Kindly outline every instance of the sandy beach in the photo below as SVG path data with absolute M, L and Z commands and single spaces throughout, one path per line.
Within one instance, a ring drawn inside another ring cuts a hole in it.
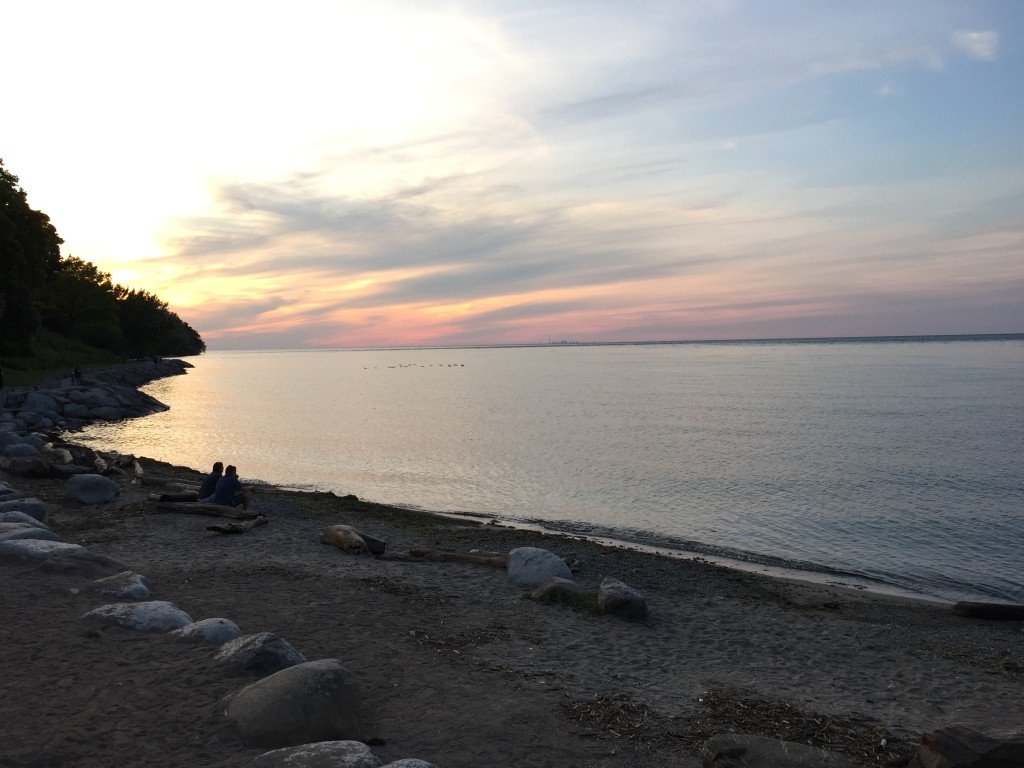
M 147 488 L 122 477 L 120 498 L 98 509 L 66 501 L 62 480 L 6 477 L 0 480 L 52 505 L 51 528 L 64 539 L 121 561 L 149 579 L 156 599 L 171 601 L 194 619 L 228 617 L 248 633 L 272 630 L 312 659 L 340 658 L 359 680 L 364 702 L 364 739 L 383 761 L 415 756 L 445 768 L 491 765 L 554 766 L 695 766 L 701 742 L 717 732 L 757 733 L 829 747 L 863 766 L 907 757 L 923 732 L 954 721 L 996 733 L 1024 723 L 1024 649 L 1021 623 L 961 618 L 944 605 L 755 575 L 703 563 L 372 504 L 327 494 L 261 488 L 254 507 L 271 522 L 235 537 L 206 531 L 211 518 L 156 512 Z M 265 750 L 245 743 L 224 716 L 222 698 L 249 683 L 213 661 L 216 647 L 186 643 L 172 636 L 84 626 L 81 616 L 105 600 L 70 592 L 85 581 L 5 564 L 0 596 L 3 709 L 0 766 L 243 766 Z M 606 575 L 618 578 L 645 593 L 650 615 L 640 624 L 532 601 L 496 567 L 445 562 L 411 562 L 396 556 L 415 546 L 506 551 L 519 546 L 542 546 L 573 563 L 575 579 L 594 588 Z M 353 556 L 319 542 L 321 530 L 343 522 L 387 541 L 385 557 Z M 142 460 L 146 478 L 196 483 L 202 475 L 189 469 Z

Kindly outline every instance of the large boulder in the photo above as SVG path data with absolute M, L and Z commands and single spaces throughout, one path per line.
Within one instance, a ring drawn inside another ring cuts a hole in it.
M 185 640 L 208 643 L 221 646 L 242 636 L 241 630 L 235 623 L 225 618 L 210 618 L 193 623 L 174 631 L 174 634 Z
M 612 578 L 605 578 L 602 582 L 598 591 L 598 604 L 601 611 L 630 621 L 639 621 L 647 618 L 647 608 L 645 600 L 641 593 L 622 582 Z
M 23 540 L 27 539 L 45 541 L 59 541 L 59 537 L 47 528 L 20 522 L 0 522 L 0 542 L 6 541 Z
M 58 402 L 54 398 L 39 392 L 31 392 L 26 397 L 21 406 L 21 411 L 30 411 L 53 418 L 60 409 Z
M 509 552 L 507 568 L 508 575 L 512 582 L 521 588 L 533 590 L 552 577 L 557 577 L 571 580 L 572 574 L 569 568 L 563 560 L 553 553 L 545 549 L 533 547 L 520 547 Z
M 923 735 L 920 747 L 908 768 L 1019 768 L 1024 765 L 1024 731 L 1011 736 L 999 738 L 983 734 L 961 725 L 951 725 Z
M 9 445 L 3 449 L 4 455 L 14 458 L 27 458 L 34 457 L 39 455 L 39 450 L 35 447 L 27 443 L 20 443 Z
M 148 600 L 152 595 L 151 589 L 147 579 L 142 575 L 129 571 L 123 571 L 110 576 L 98 579 L 74 591 L 75 593 L 94 594 L 126 600 Z
M 119 487 L 115 481 L 101 475 L 93 474 L 79 474 L 69 477 L 66 486 L 66 497 L 87 505 L 100 504 L 108 502 L 115 498 L 120 492 Z
M 0 542 L 0 561 L 23 563 L 35 562 L 40 563 L 48 559 L 84 551 L 86 550 L 79 545 L 56 541 L 45 541 L 25 539 L 12 541 Z
M 40 563 L 40 568 L 47 572 L 61 575 L 95 579 L 114 575 L 129 570 L 126 565 L 116 560 L 80 547 L 80 548 L 62 553 L 44 560 Z
M 8 512 L 20 512 L 36 519 L 42 522 L 46 521 L 48 517 L 48 508 L 46 504 L 38 499 L 30 498 L 22 498 L 13 500 L 0 502 L 0 514 Z
M 855 768 L 847 759 L 835 753 L 803 744 L 778 740 L 758 735 L 736 734 L 722 734 L 707 740 L 699 752 L 705 768 Z
M 23 444 L 24 440 L 20 435 L 13 431 L 5 430 L 0 430 L 0 449 L 13 445 Z
M 254 768 L 380 768 L 381 762 L 364 743 L 356 741 L 324 741 L 292 747 L 288 747 L 265 753 L 256 758 L 250 765 Z
M 250 673 L 263 674 L 273 673 L 306 662 L 305 656 L 279 636 L 269 632 L 263 632 L 239 637 L 224 644 L 214 659 L 224 664 L 231 670 L 240 674 Z
M 0 512 L 0 523 L 22 523 L 46 530 L 50 530 L 47 525 L 36 518 L 24 512 L 23 511 L 10 511 Z
M 118 603 L 101 606 L 85 614 L 82 619 L 90 624 L 101 626 L 117 626 L 140 631 L 155 631 L 164 632 L 182 627 L 192 623 L 192 619 L 186 613 L 175 607 L 172 603 L 164 601 L 150 601 L 135 603 Z
M 242 689 L 230 700 L 226 715 L 236 726 L 244 739 L 259 746 L 280 747 L 330 740 L 359 739 L 361 698 L 358 685 L 349 671 L 336 659 L 326 659 L 300 664 L 280 671 Z
M 587 609 L 596 610 L 597 604 L 596 594 L 592 591 L 572 580 L 559 577 L 551 577 L 538 587 L 531 594 L 531 598 L 536 601 L 544 603 L 557 603 L 580 609 Z

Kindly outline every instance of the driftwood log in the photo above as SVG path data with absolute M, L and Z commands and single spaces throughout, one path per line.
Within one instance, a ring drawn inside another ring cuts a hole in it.
M 447 549 L 431 549 L 415 548 L 409 550 L 408 554 L 410 558 L 421 560 L 442 561 L 486 565 L 506 569 L 508 561 L 508 554 L 493 552 L 465 552 Z
M 243 533 L 256 526 L 267 524 L 269 521 L 267 517 L 263 515 L 259 515 L 256 517 L 247 521 L 226 523 L 207 526 L 206 530 L 224 534 L 238 534 Z
M 260 514 L 238 508 L 209 503 L 163 502 L 157 502 L 156 506 L 157 512 L 164 512 L 203 515 L 208 516 L 233 518 L 241 520 L 248 520 L 257 518 Z
M 386 542 L 346 525 L 337 524 L 328 527 L 321 533 L 321 542 L 333 545 L 350 554 L 364 554 L 383 555 L 386 547 Z

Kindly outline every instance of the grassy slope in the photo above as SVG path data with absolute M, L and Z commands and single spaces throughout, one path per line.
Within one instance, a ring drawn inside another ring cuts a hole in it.
M 123 358 L 109 351 L 98 349 L 45 329 L 40 329 L 33 342 L 33 354 L 29 357 L 0 357 L 0 367 L 4 370 L 5 386 L 20 386 L 32 384 L 56 373 L 69 372 L 76 363 L 84 369 L 93 366 L 116 364 L 124 362 Z

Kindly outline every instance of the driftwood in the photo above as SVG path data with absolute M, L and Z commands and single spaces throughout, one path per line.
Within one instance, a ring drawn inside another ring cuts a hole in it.
M 158 495 L 155 501 L 164 502 L 198 502 L 198 492 L 184 492 L 182 493 L 169 493 Z
M 386 542 L 346 525 L 337 524 L 328 527 L 321 533 L 321 542 L 333 545 L 350 554 L 371 554 L 379 556 L 385 554 Z
M 259 514 L 257 517 L 243 522 L 234 522 L 207 526 L 206 530 L 226 534 L 238 534 L 243 533 L 256 526 L 264 525 L 269 522 L 268 517 Z
M 157 502 L 156 506 L 157 512 L 169 512 L 231 518 L 242 520 L 256 519 L 259 513 L 242 510 L 244 509 L 209 503 Z
M 422 560 L 442 561 L 486 565 L 506 569 L 508 561 L 508 555 L 503 553 L 489 552 L 465 552 L 447 549 L 428 549 L 417 548 L 408 550 L 410 558 Z

